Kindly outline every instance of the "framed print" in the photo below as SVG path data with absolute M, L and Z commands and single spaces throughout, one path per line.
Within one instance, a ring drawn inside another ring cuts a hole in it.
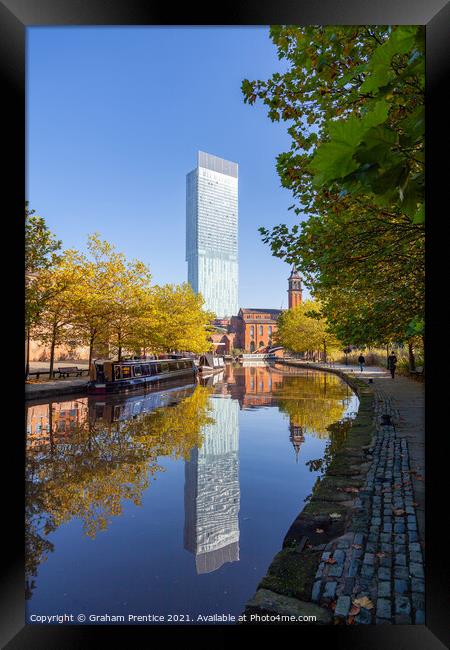
M 0 7 L 2 67 L 5 84 L 5 196 L 11 197 L 13 236 L 4 239 L 15 255 L 5 266 L 10 358 L 4 358 L 7 464 L 13 470 L 6 489 L 6 572 L 2 587 L 2 640 L 5 648 L 91 647 L 108 634 L 127 642 L 174 634 L 251 636 L 291 628 L 338 646 L 442 648 L 448 642 L 445 511 L 444 427 L 438 422 L 445 403 L 445 334 L 436 310 L 444 294 L 436 289 L 443 274 L 438 196 L 446 190 L 448 31 L 450 12 L 445 1 L 378 2 L 246 4 L 213 12 L 197 6 L 172 14 L 168 7 L 135 2 L 3 0 Z

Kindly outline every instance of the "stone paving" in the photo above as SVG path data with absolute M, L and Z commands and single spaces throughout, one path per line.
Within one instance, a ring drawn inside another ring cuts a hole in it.
M 418 530 L 416 511 L 418 504 L 415 500 L 412 478 L 423 479 L 414 464 L 418 458 L 416 453 L 412 468 L 407 435 L 398 429 L 400 421 L 404 421 L 397 406 L 398 401 L 390 394 L 394 381 L 374 383 L 376 435 L 372 446 L 367 451 L 367 459 L 370 463 L 365 484 L 357 496 L 350 529 L 346 534 L 326 545 L 316 574 L 311 597 L 311 601 L 333 608 L 336 622 L 363 624 L 377 623 L 410 624 L 425 624 L 425 596 L 423 552 Z M 374 369 L 367 376 L 386 379 L 387 373 L 380 369 Z M 408 383 L 414 380 L 404 379 Z

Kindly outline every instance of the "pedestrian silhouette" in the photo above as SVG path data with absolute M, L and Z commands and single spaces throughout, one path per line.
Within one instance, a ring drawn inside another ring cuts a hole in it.
M 388 368 L 390 371 L 392 379 L 394 379 L 397 362 L 397 358 L 394 352 L 395 351 L 392 351 L 388 358 Z
M 365 364 L 365 357 L 361 354 L 358 358 L 358 362 L 360 367 L 360 371 L 362 372 Z

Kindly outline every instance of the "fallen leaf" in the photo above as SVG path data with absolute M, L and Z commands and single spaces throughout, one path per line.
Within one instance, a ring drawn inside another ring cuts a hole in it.
M 343 516 L 339 513 L 333 512 L 335 513 L 330 513 L 330 518 L 337 519 L 337 518 L 341 518 Z
M 398 509 L 393 509 L 393 513 L 398 516 L 400 515 L 404 515 L 405 514 L 405 510 L 400 508 L 396 508 Z
M 352 604 L 355 605 L 366 608 L 367 609 L 371 609 L 374 607 L 373 603 L 366 595 L 362 597 L 354 600 Z
M 376 556 L 379 558 L 385 557 L 386 554 L 383 552 L 379 552 L 375 554 L 377 555 Z
M 322 529 L 318 528 L 314 531 L 318 534 L 320 534 L 324 532 L 324 530 Z
M 327 563 L 332 564 L 333 564 L 337 562 L 338 561 L 334 558 L 331 557 L 329 558 L 323 562 Z
M 329 607 L 331 609 L 334 611 L 336 607 L 336 601 L 334 600 L 330 602 Z
M 339 487 L 337 487 L 336 490 L 339 491 L 349 493 L 357 493 L 359 492 L 359 488 L 350 486 L 348 487 L 343 487 L 345 488 Z
M 349 615 L 346 622 L 349 626 L 350 625 L 355 624 L 354 616 L 350 615 Z
M 351 608 L 349 612 L 349 616 L 355 616 L 360 612 L 360 608 L 361 609 L 359 605 L 352 604 Z
M 360 544 L 352 544 L 352 548 L 357 549 L 362 549 L 362 545 Z

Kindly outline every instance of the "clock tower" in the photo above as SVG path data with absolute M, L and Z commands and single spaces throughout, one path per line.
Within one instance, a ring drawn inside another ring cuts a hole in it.
M 302 286 L 301 279 L 299 275 L 297 270 L 293 266 L 290 277 L 288 279 L 288 305 L 289 309 L 297 307 L 302 301 Z

